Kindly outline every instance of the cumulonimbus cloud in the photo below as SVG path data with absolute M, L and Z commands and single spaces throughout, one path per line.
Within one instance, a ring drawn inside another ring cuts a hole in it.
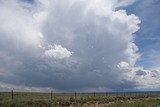
M 67 91 L 97 89 L 110 90 L 117 90 L 134 89 L 144 83 L 141 75 L 146 74 L 144 77 L 149 76 L 143 68 L 143 73 L 139 71 L 139 67 L 135 68 L 135 63 L 140 56 L 138 52 L 138 48 L 134 43 L 134 37 L 133 35 L 139 28 L 140 21 L 138 17 L 133 14 L 129 15 L 125 10 L 116 10 L 120 1 L 114 0 L 113 1 L 107 0 L 64 0 L 36 0 L 33 2 L 16 1 L 2 0 L 0 7 L 0 18 L 1 25 L 0 28 L 0 70 L 0 80 L 5 84 L 10 84 L 26 86 L 43 87 L 52 87 L 59 90 L 63 90 Z M 125 2 L 121 2 L 121 6 L 129 5 L 132 3 L 127 1 Z

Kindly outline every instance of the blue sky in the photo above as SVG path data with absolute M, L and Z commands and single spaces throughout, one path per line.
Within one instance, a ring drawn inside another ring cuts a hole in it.
M 141 58 L 137 63 L 137 64 L 145 67 L 146 68 L 151 68 L 154 66 L 159 66 L 159 61 L 160 39 L 160 30 L 159 32 L 160 26 L 159 20 L 160 18 L 160 1 L 158 0 L 147 0 L 149 1 L 143 0 L 137 0 L 135 3 L 127 8 L 126 8 L 128 13 L 130 14 L 133 13 L 139 17 L 141 21 L 140 28 L 140 30 L 139 31 L 135 33 L 137 35 L 135 39 L 135 43 L 137 44 L 139 48 L 139 52 L 142 53 L 142 57 Z M 156 57 L 151 58 L 149 57 L 153 54 Z M 154 61 L 155 61 L 155 63 L 151 63 Z M 155 65 L 156 64 L 158 65 Z
M 100 0 L 54 0 L 17 0 L 13 1 L 9 0 L 1 0 L 0 9 L 0 33 L 0 90 L 4 91 L 13 89 L 21 91 L 51 91 L 49 90 L 72 92 L 78 91 L 82 92 L 95 91 L 115 91 L 119 90 L 123 91 L 144 90 L 160 90 L 160 57 L 159 53 L 160 37 L 159 39 L 160 33 L 159 31 L 160 25 L 159 21 L 160 17 L 160 7 L 159 9 L 160 2 L 157 0 Z

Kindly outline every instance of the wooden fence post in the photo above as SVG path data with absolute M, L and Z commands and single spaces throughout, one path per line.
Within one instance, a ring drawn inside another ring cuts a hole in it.
M 116 97 L 118 97 L 118 91 L 116 91 Z
M 77 98 L 77 93 L 75 91 L 75 101 Z
M 95 98 L 95 92 L 93 93 L 94 95 Z
M 11 98 L 13 101 L 13 90 L 11 90 Z
M 53 91 L 51 89 L 51 101 L 53 97 Z
M 106 91 L 106 96 L 107 98 L 108 94 Z

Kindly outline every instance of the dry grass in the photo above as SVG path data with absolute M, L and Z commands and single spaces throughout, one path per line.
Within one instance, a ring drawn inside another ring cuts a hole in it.
M 24 93 L 16 92 L 15 94 L 14 92 L 14 97 L 12 101 L 11 97 L 11 93 L 0 93 L 0 107 L 147 107 L 150 105 L 156 105 L 160 104 L 159 95 L 157 94 L 152 94 L 148 95 L 144 94 L 133 94 L 121 95 L 123 94 L 116 95 L 114 94 L 105 96 L 107 95 L 105 94 L 96 94 L 94 97 L 94 94 L 77 94 L 75 99 L 75 95 L 73 94 L 65 94 L 57 93 L 53 94 L 52 99 L 51 98 L 51 94 L 49 93 Z

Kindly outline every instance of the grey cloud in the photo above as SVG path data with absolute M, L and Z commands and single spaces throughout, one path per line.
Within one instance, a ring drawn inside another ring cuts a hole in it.
M 143 76 L 147 75 L 147 73 L 143 70 L 138 70 L 137 72 L 136 70 L 136 75 Z
M 157 78 L 159 78 L 160 74 L 160 72 L 157 70 L 152 70 L 151 72 L 151 76 Z
M 123 70 L 116 66 L 122 62 L 126 62 L 128 67 L 132 67 L 139 56 L 134 41 L 133 34 L 139 29 L 138 25 L 140 22 L 138 18 L 134 15 L 129 15 L 124 11 L 114 11 L 112 4 L 104 4 L 106 5 L 110 5 L 113 9 L 109 9 L 105 10 L 98 7 L 100 6 L 104 6 L 103 2 L 95 0 L 98 4 L 98 6 L 90 1 L 81 0 L 81 2 L 72 0 L 68 1 L 58 0 L 48 1 L 43 2 L 37 1 L 34 3 L 38 3 L 37 9 L 33 8 L 33 11 L 28 11 L 19 4 L 11 8 L 0 5 L 0 8 L 11 11 L 11 13 L 5 10 L 5 15 L 1 15 L 4 19 L 0 18 L 0 22 L 6 21 L 0 28 L 0 50 L 0 54 L 4 57 L 0 57 L 1 60 L 0 65 L 0 79 L 3 83 L 8 84 L 21 85 L 39 87 L 51 87 L 59 90 L 68 91 L 80 90 L 95 89 L 100 87 L 104 90 L 116 90 L 133 89 L 137 86 L 136 81 L 131 79 L 128 75 L 129 69 L 127 73 Z M 65 58 L 55 58 L 55 49 L 52 53 L 52 57 L 46 57 L 45 52 L 49 50 L 48 45 L 54 46 L 55 45 L 63 47 L 63 53 L 56 53 L 56 56 L 60 54 L 65 56 Z M 13 16 L 17 23 L 8 24 L 9 19 L 4 18 L 9 16 Z M 43 20 L 40 21 L 33 17 L 37 12 Z M 13 8 L 19 8 L 22 9 L 15 14 L 11 14 L 14 12 Z M 68 54 L 67 59 L 65 54 Z M 12 3 L 9 4 L 7 4 L 12 6 Z M 3 30 L 5 27 L 6 31 Z

